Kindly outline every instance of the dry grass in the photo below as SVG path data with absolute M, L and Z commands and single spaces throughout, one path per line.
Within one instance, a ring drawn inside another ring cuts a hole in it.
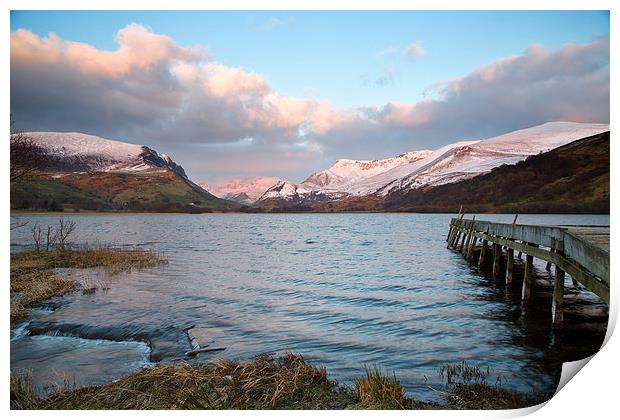
M 29 251 L 11 254 L 10 280 L 11 302 L 10 313 L 11 323 L 26 316 L 28 308 L 54 296 L 61 295 L 71 290 L 79 288 L 78 284 L 57 274 L 53 270 L 57 268 L 77 268 L 104 267 L 112 273 L 116 273 L 134 268 L 143 268 L 155 266 L 167 262 L 164 258 L 156 252 L 145 250 L 129 250 L 101 246 L 97 247 L 74 249 L 56 249 L 49 251 Z M 92 292 L 93 285 L 87 285 L 86 290 Z
M 492 376 L 492 371 L 488 367 L 484 369 L 477 365 L 469 363 L 462 359 L 460 362 L 453 364 L 444 364 L 439 368 L 440 375 L 445 381 L 448 388 L 447 397 L 448 408 L 457 409 L 511 409 L 523 407 L 528 405 L 523 395 L 518 393 L 501 388 L 502 380 L 498 377 L 493 386 L 487 383 L 488 379 Z
M 342 409 L 352 402 L 353 395 L 339 389 L 327 379 L 326 371 L 306 363 L 301 355 L 288 354 L 278 358 L 266 355 L 257 356 L 254 360 L 243 363 L 228 361 L 221 361 L 212 366 L 181 363 L 171 364 L 145 369 L 111 384 L 90 387 L 57 393 L 44 400 L 39 400 L 32 403 L 29 398 L 19 396 L 19 389 L 11 393 L 11 403 L 15 408 L 58 409 L 283 409 Z
M 367 369 L 365 376 L 355 381 L 355 389 L 341 387 L 328 379 L 325 369 L 315 367 L 307 363 L 302 356 L 289 353 L 281 357 L 260 355 L 247 362 L 218 361 L 211 365 L 202 364 L 174 363 L 144 369 L 107 385 L 78 388 L 67 379 L 58 387 L 58 391 L 45 399 L 38 397 L 28 371 L 12 372 L 11 381 L 11 408 L 16 409 L 116 409 L 123 410 L 140 409 L 363 409 L 512 409 L 536 404 L 551 396 L 529 400 L 522 395 L 474 379 L 470 383 L 452 382 L 446 394 L 446 405 L 419 402 L 406 395 L 402 386 L 394 376 L 390 377 L 377 369 Z
M 10 393 L 11 409 L 36 409 L 41 402 L 42 401 L 38 395 L 36 389 L 32 383 L 32 372 L 29 370 L 20 370 L 16 371 L 12 371 L 10 379 Z
M 490 410 L 513 409 L 527 406 L 520 394 L 494 386 L 482 383 L 470 384 L 457 383 L 448 394 L 448 407 L 454 409 L 479 410 Z
M 414 408 L 415 402 L 406 396 L 404 388 L 396 378 L 395 373 L 391 379 L 378 368 L 366 368 L 365 376 L 355 381 L 356 394 L 361 407 L 373 409 L 403 409 Z

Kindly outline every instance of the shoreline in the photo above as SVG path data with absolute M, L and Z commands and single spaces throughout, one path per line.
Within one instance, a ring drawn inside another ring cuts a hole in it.
M 163 215 L 199 215 L 222 214 L 262 214 L 266 215 L 273 214 L 430 214 L 455 215 L 457 212 L 431 212 L 409 211 L 337 211 L 330 212 L 320 211 L 292 211 L 288 212 L 284 211 L 221 211 L 199 212 L 194 213 L 188 212 L 149 212 L 145 211 L 141 212 L 125 211 L 97 211 L 89 210 L 71 211 L 69 210 L 60 212 L 56 211 L 12 210 L 9 214 L 22 215 L 60 216 L 67 215 L 146 215 L 160 214 Z M 610 216 L 610 213 L 542 213 L 517 213 L 521 216 L 528 215 L 557 215 Z M 516 213 L 502 212 L 486 212 L 466 211 L 467 214 L 511 215 Z
M 514 391 L 488 381 L 491 372 L 464 361 L 442 365 L 439 373 L 443 381 L 443 389 L 434 390 L 444 396 L 441 402 L 430 402 L 416 399 L 415 395 L 407 394 L 394 372 L 384 372 L 379 368 L 366 369 L 365 375 L 355 379 L 353 386 L 341 385 L 328 377 L 326 369 L 307 362 L 302 355 L 287 352 L 279 355 L 263 354 L 245 361 L 216 360 L 205 363 L 169 362 L 141 369 L 116 380 L 100 385 L 80 387 L 62 387 L 42 398 L 27 372 L 11 373 L 11 409 L 141 409 L 192 409 L 209 410 L 238 409 L 242 410 L 279 409 L 428 410 L 494 409 L 499 410 L 524 408 L 540 404 L 552 398 L 552 394 L 539 395 Z

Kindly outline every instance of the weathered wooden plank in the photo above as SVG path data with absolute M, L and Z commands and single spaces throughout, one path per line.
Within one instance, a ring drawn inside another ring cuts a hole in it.
M 567 257 L 575 261 L 585 267 L 596 276 L 600 277 L 604 284 L 610 286 L 609 266 L 610 258 L 608 252 L 592 244 L 585 241 L 571 232 L 567 231 L 564 238 L 564 252 Z
M 573 282 L 577 281 L 609 304 L 609 256 L 608 247 L 598 245 L 605 242 L 609 244 L 609 227 L 579 227 L 535 226 L 497 223 L 464 219 L 464 214 L 459 214 L 459 218 L 450 220 L 452 235 L 457 231 L 463 234 L 460 251 L 465 247 L 467 257 L 471 258 L 474 246 L 478 240 L 483 241 L 478 263 L 482 265 L 485 259 L 489 241 L 493 244 L 494 256 L 494 275 L 497 275 L 498 268 L 495 263 L 495 250 L 499 247 L 506 247 L 509 261 L 506 276 L 507 285 L 513 282 L 514 252 L 527 254 L 525 280 L 532 265 L 534 257 L 548 262 L 547 267 L 553 263 L 558 271 L 571 276 Z M 524 294 L 529 293 L 530 284 L 527 288 L 524 280 Z
M 503 238 L 497 238 L 476 231 L 473 236 L 488 241 L 492 241 L 512 247 L 516 250 L 546 261 L 550 261 L 571 276 L 571 278 L 584 286 L 603 300 L 609 304 L 609 287 L 588 273 L 576 263 L 569 260 L 557 254 L 553 254 L 548 250 L 537 248 L 528 244 L 521 243 Z
M 538 245 L 563 251 L 563 240 L 566 229 L 553 226 L 544 226 L 526 225 L 498 223 L 482 221 L 475 221 L 476 230 L 486 232 L 491 235 L 517 239 L 522 241 L 539 244 Z M 463 219 L 462 224 L 466 226 L 472 221 Z

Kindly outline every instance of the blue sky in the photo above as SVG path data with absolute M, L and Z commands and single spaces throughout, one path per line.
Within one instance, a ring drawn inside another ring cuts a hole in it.
M 382 159 L 412 150 L 433 149 L 461 140 L 484 138 L 551 121 L 609 123 L 609 13 L 605 11 L 293 11 L 182 11 L 15 11 L 11 13 L 11 115 L 18 129 L 37 131 L 78 131 L 150 146 L 179 160 L 193 179 L 209 181 L 254 176 L 273 176 L 298 181 L 340 159 Z
M 42 37 L 53 31 L 63 39 L 88 43 L 100 49 L 115 50 L 114 34 L 129 23 L 142 23 L 156 33 L 168 35 L 181 46 L 207 46 L 214 59 L 229 65 L 255 71 L 265 77 L 276 90 L 283 94 L 299 97 L 313 96 L 329 100 L 338 107 L 362 106 L 393 101 L 410 102 L 422 99 L 426 89 L 435 82 L 465 75 L 477 67 L 503 57 L 522 53 L 530 44 L 541 44 L 548 48 L 558 48 L 567 43 L 586 43 L 609 33 L 609 13 L 605 11 L 500 11 L 493 12 L 455 11 L 366 12 L 362 11 L 326 12 L 296 12 L 258 11 L 236 12 L 199 11 L 63 11 L 19 12 L 11 13 L 11 29 L 28 29 Z M 416 40 L 427 53 L 418 60 L 411 60 L 402 52 L 405 47 Z M 375 83 L 385 75 L 392 77 L 381 84 Z

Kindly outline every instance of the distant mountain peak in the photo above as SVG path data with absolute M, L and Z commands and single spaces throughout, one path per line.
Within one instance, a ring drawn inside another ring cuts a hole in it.
M 456 182 L 488 172 L 501 165 L 510 165 L 524 160 L 529 156 L 548 151 L 585 137 L 609 131 L 609 125 L 602 124 L 554 121 L 481 140 L 463 141 L 447 145 L 433 151 L 428 150 L 407 152 L 387 159 L 373 160 L 361 160 L 339 159 L 328 169 L 314 173 L 300 184 L 285 183 L 276 185 L 268 190 L 258 202 L 259 207 L 262 200 L 271 200 L 294 201 L 298 203 L 315 201 L 326 197 L 334 199 L 372 195 L 384 196 L 389 193 L 398 190 L 407 190 Z
M 218 197 L 230 200 L 247 205 L 251 204 L 260 198 L 268 189 L 282 180 L 275 177 L 257 177 L 249 177 L 222 181 L 217 183 L 213 183 L 202 181 L 197 183 L 204 189 Z
M 76 132 L 24 132 L 23 135 L 30 139 L 47 152 L 50 169 L 71 172 L 132 172 L 150 170 L 157 168 L 163 168 L 168 169 L 187 179 L 184 169 L 168 156 L 148 147 L 104 138 L 88 134 Z

